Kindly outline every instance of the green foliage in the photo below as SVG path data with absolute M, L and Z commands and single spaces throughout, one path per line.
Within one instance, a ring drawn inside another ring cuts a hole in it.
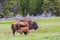
M 10 16 L 15 14 L 12 14 L 11 8 L 14 8 L 16 5 L 17 9 L 17 14 L 19 14 L 25 16 L 28 14 L 28 13 L 36 16 L 38 12 L 39 14 L 41 12 L 41 8 L 43 3 L 43 0 L 5 0 L 3 3 L 4 7 L 3 5 L 4 10 L 3 8 L 4 11 L 3 11 L 6 16 Z
M 2 16 L 6 15 L 4 16 L 11 16 L 19 14 L 25 16 L 28 14 L 36 16 L 38 14 L 42 14 L 43 11 L 45 14 L 50 11 L 53 12 L 51 13 L 57 16 L 60 16 L 60 0 L 0 0 L 0 4 L 2 4 L 0 7 L 1 8 L 2 6 L 3 10 L 2 8 L 3 11 L 1 13 L 5 14 Z M 17 11 L 14 13 L 11 9 L 15 7 L 17 9 L 13 9 Z M 1 14 L 0 13 L 0 15 L 1 15 Z
M 28 14 L 29 8 L 29 0 L 20 0 L 20 5 L 21 13 L 24 17 L 25 16 Z
M 0 12 L 0 18 L 3 18 L 4 17 L 4 13 Z
M 5 0 L 4 3 L 4 11 L 3 11 L 6 16 L 12 16 L 13 15 L 11 9 L 12 8 L 18 3 L 14 0 Z
M 35 17 L 38 13 L 39 15 L 42 9 L 41 6 L 42 8 L 43 0 L 37 0 L 33 1 L 35 0 L 30 0 L 30 12 L 31 16 L 33 14 Z
M 57 16 L 60 16 L 60 10 L 59 3 L 60 1 L 58 0 L 44 0 L 44 3 L 42 7 L 43 10 L 47 12 L 45 13 L 49 12 L 49 9 L 52 13 L 53 14 Z

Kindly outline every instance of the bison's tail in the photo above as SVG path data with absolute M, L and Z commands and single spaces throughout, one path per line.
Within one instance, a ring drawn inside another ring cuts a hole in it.
M 11 28 L 13 31 L 13 25 L 12 23 Z

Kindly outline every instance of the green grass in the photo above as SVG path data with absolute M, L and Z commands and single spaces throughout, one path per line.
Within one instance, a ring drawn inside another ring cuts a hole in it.
M 22 35 L 16 32 L 15 36 L 12 35 L 11 24 L 12 23 L 16 20 L 12 20 L 2 21 L 0 23 L 0 40 L 60 40 L 60 17 L 54 17 L 52 18 L 43 18 L 37 19 L 33 19 L 33 21 L 36 21 L 38 23 L 39 29 L 35 31 L 36 30 L 30 30 L 30 31 L 29 35 L 25 36 L 27 35 Z
M 4 21 L 0 21 L 0 24 L 10 24 L 14 22 L 15 21 L 17 20 L 4 20 L 6 21 L 2 20 Z

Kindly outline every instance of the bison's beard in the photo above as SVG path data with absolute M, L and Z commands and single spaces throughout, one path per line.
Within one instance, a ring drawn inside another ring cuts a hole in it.
M 38 29 L 38 26 L 36 22 L 32 22 L 34 23 L 29 26 L 29 30 L 34 29 L 34 30 Z

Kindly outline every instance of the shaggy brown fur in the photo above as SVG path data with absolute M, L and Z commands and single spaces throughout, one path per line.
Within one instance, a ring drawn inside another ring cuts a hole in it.
M 32 20 L 30 19 L 23 19 L 18 21 L 22 22 L 26 22 L 24 23 L 28 22 L 28 24 L 32 24 Z
M 29 28 L 27 27 L 22 27 L 20 28 L 16 31 L 20 33 L 20 34 L 24 33 L 25 35 L 29 34 Z
M 29 30 L 29 29 L 28 25 L 29 27 L 28 22 L 20 22 L 18 21 L 13 23 L 11 29 L 12 27 L 13 35 L 15 34 L 15 31 L 17 31 L 22 34 L 22 33 L 27 34 Z
M 11 29 L 12 27 L 13 35 L 15 34 L 15 31 L 19 32 L 20 34 L 25 33 L 23 34 L 28 34 L 29 32 L 29 30 L 34 29 L 34 30 L 38 29 L 38 26 L 36 22 L 32 22 L 32 20 L 31 20 L 23 19 L 25 20 L 20 20 L 13 23 Z

